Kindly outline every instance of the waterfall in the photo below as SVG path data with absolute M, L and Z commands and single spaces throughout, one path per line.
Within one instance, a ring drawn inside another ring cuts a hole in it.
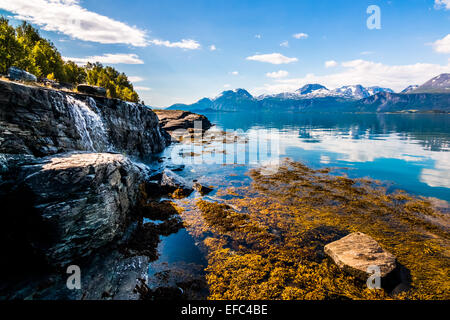
M 67 97 L 67 103 L 75 124 L 76 129 L 81 138 L 82 147 L 88 151 L 102 152 L 103 151 L 111 151 L 111 147 L 108 139 L 108 135 L 106 131 L 102 120 L 98 113 L 99 113 L 95 101 L 91 98 L 87 99 L 87 103 L 79 100 L 69 95 Z M 93 108 L 97 113 L 92 110 Z

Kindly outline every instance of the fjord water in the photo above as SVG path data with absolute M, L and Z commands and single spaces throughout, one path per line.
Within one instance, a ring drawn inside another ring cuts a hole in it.
M 339 114 L 273 113 L 220 113 L 203 113 L 217 126 L 216 130 L 239 132 L 252 139 L 266 135 L 269 130 L 279 142 L 280 158 L 290 158 L 296 161 L 300 161 L 313 168 L 334 167 L 336 173 L 345 174 L 352 178 L 368 177 L 380 181 L 391 190 L 400 189 L 416 195 L 450 201 L 450 116 L 443 114 Z M 159 273 L 184 274 L 182 278 L 191 279 L 193 275 L 199 279 L 205 277 L 201 271 L 208 265 L 196 247 L 196 240 L 189 235 L 188 230 L 184 229 L 177 233 L 163 238 L 159 248 L 160 259 L 152 264 L 149 270 L 150 283 L 157 283 L 155 275 Z M 250 184 L 250 179 L 246 174 L 250 168 L 258 167 L 263 164 L 231 164 L 209 163 L 204 161 L 192 162 L 192 157 L 183 158 L 185 169 L 180 174 L 188 180 L 197 180 L 205 186 L 214 186 L 216 190 L 204 198 L 210 201 L 222 201 L 225 197 L 217 197 L 216 193 L 219 189 Z M 191 146 L 180 144 L 166 149 L 164 156 L 173 160 L 180 150 L 192 151 Z M 194 201 L 200 195 L 195 192 L 188 201 Z M 201 152 L 193 158 L 205 157 Z M 200 147 L 207 151 L 209 146 Z
M 257 132 L 261 130 L 271 130 L 276 133 L 280 144 L 280 157 L 300 161 L 313 168 L 330 167 L 346 168 L 339 170 L 351 177 L 369 177 L 383 182 L 392 188 L 401 189 L 413 194 L 450 201 L 450 115 L 444 114 L 380 114 L 294 113 L 290 112 L 226 113 L 205 113 L 211 122 L 225 130 L 241 130 L 245 132 Z M 249 168 L 240 166 L 235 167 L 198 165 L 191 172 L 208 176 L 210 182 L 212 176 L 220 176 L 223 171 L 226 175 L 235 170 L 234 175 L 240 176 Z

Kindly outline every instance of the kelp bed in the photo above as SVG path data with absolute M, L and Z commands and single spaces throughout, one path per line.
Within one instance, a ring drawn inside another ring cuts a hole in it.
M 230 188 L 219 192 L 215 202 L 201 200 L 181 202 L 185 210 L 181 215 L 188 230 L 198 241 L 208 255 L 207 280 L 210 292 L 209 299 L 255 300 L 264 299 L 450 299 L 449 248 L 449 223 L 448 212 L 440 212 L 426 199 L 409 195 L 400 191 L 389 193 L 380 183 L 367 179 L 352 179 L 331 174 L 329 169 L 313 170 L 300 163 L 286 161 L 274 175 L 263 175 L 259 169 L 248 172 L 253 181 L 251 186 Z M 355 231 L 363 232 L 371 236 L 397 257 L 399 264 L 410 273 L 409 288 L 400 292 L 387 293 L 383 290 L 369 290 L 364 282 L 342 271 L 326 258 L 323 249 L 325 245 Z

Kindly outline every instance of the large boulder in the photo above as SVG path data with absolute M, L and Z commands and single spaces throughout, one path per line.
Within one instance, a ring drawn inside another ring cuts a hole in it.
M 71 151 L 110 152 L 118 152 L 141 158 L 147 158 L 163 150 L 170 142 L 170 137 L 164 130 L 160 128 L 157 116 L 149 109 L 139 104 L 130 103 L 115 99 L 110 99 L 65 92 L 39 87 L 33 87 L 5 81 L 0 81 L 0 153 L 11 154 L 26 154 L 41 157 Z
M 8 77 L 10 80 L 17 81 L 36 82 L 38 80 L 36 76 L 24 70 L 20 69 L 16 67 L 10 67 L 8 70 Z
M 101 87 L 88 85 L 85 84 L 81 84 L 77 86 L 77 90 L 79 93 L 83 93 L 91 95 L 95 95 L 99 96 L 106 97 L 107 93 L 106 89 Z
M 10 172 L 17 177 L 15 185 L 2 194 L 4 225 L 3 235 L 10 239 L 26 238 L 34 253 L 39 256 L 51 266 L 62 267 L 90 256 L 97 250 L 113 242 L 120 240 L 133 221 L 137 221 L 136 207 L 139 199 L 139 187 L 147 175 L 145 167 L 134 163 L 122 155 L 103 153 L 68 153 L 35 160 Z M 35 228 L 37 234 L 32 233 Z
M 360 278 L 365 281 L 372 273 L 367 271 L 369 267 L 376 266 L 380 268 L 382 278 L 387 276 L 396 269 L 396 258 L 390 253 L 385 250 L 371 237 L 363 233 L 358 232 L 349 235 L 339 240 L 325 246 L 325 252 L 339 267 Z
M 171 133 L 176 130 L 181 129 L 192 129 L 196 126 L 203 131 L 210 129 L 212 125 L 208 119 L 203 115 L 201 115 L 185 111 L 171 110 L 154 110 L 160 121 L 161 125 L 167 132 Z

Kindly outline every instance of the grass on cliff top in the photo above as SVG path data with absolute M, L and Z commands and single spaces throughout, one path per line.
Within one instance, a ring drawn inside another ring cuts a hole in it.
M 234 196 L 224 204 L 214 203 L 201 200 L 196 202 L 197 209 L 187 210 L 181 214 L 191 233 L 201 241 L 208 254 L 207 279 L 210 291 L 210 299 L 366 299 L 450 299 L 449 238 L 448 217 L 438 211 L 425 199 L 411 196 L 403 192 L 388 194 L 382 186 L 368 179 L 351 179 L 330 174 L 328 170 L 313 170 L 299 163 L 289 161 L 274 175 L 262 175 L 258 169 L 248 173 L 253 180 L 252 187 L 231 188 L 221 192 L 218 196 Z M 395 255 L 399 263 L 408 269 L 411 275 L 410 290 L 396 295 L 389 295 L 383 290 L 369 290 L 363 282 L 342 271 L 327 259 L 323 250 L 323 246 L 353 232 L 364 232 L 379 242 L 382 247 Z

